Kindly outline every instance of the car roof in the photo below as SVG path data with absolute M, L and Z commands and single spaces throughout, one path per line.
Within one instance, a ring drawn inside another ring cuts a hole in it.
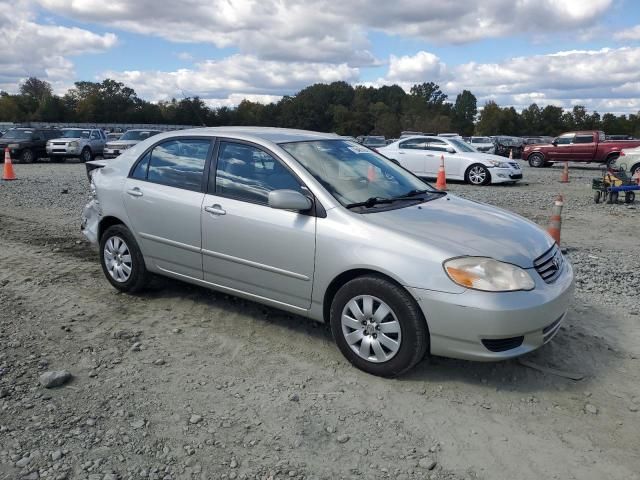
M 314 132 L 312 131 L 270 127 L 203 127 L 201 128 L 188 129 L 171 132 L 175 134 L 185 135 L 240 136 L 248 140 L 262 140 L 278 144 L 282 143 L 330 139 L 341 139 L 339 135 L 331 133 Z

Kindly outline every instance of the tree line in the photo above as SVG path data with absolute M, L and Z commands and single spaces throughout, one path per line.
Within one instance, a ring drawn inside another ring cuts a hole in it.
M 54 94 L 48 82 L 32 77 L 21 83 L 18 94 L 0 93 L 0 122 L 71 122 L 175 124 L 211 126 L 236 125 L 274 126 L 330 132 L 346 135 L 376 134 L 396 139 L 403 130 L 437 133 L 456 132 L 462 135 L 556 135 L 562 132 L 579 129 L 599 129 L 611 134 L 626 134 L 640 137 L 640 114 L 621 115 L 589 113 L 584 106 L 575 106 L 570 110 L 551 105 L 540 107 L 534 103 L 519 112 L 514 107 L 501 107 L 492 101 L 486 103 L 478 114 L 477 98 L 469 90 L 463 90 L 452 102 L 433 81 L 414 85 L 407 94 L 399 85 L 377 87 L 353 86 L 345 82 L 312 85 L 291 96 L 284 96 L 279 102 L 264 104 L 244 100 L 236 107 L 211 108 L 198 96 L 153 103 L 140 98 L 132 88 L 112 79 L 97 82 L 79 81 L 62 96 Z

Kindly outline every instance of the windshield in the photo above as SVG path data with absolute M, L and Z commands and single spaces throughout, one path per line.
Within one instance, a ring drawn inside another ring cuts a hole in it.
M 129 130 L 120 137 L 120 140 L 134 140 L 141 141 L 160 132 L 156 131 L 147 131 Z
M 457 151 L 462 152 L 467 152 L 471 153 L 476 152 L 478 151 L 476 150 L 465 142 L 460 140 L 454 139 L 449 138 L 448 140 L 450 143 Z
M 301 142 L 287 143 L 279 145 L 291 155 L 306 169 L 344 206 L 374 198 L 388 199 L 405 195 L 424 190 L 434 192 L 433 188 L 394 163 L 378 154 L 354 142 L 343 140 L 321 140 Z
M 85 139 L 90 137 L 90 131 L 88 130 L 76 129 L 67 129 L 62 131 L 62 134 L 60 138 L 85 138 Z
M 474 137 L 476 138 L 472 138 L 471 141 L 473 143 L 484 144 L 488 144 L 493 143 L 491 138 L 487 137 Z
M 385 146 L 386 144 L 385 137 L 379 136 L 373 136 L 369 137 L 366 137 L 363 142 L 363 145 L 370 146 L 370 147 Z
M 3 139 L 21 139 L 19 140 L 31 139 L 33 134 L 33 131 L 29 130 L 9 130 L 3 135 Z

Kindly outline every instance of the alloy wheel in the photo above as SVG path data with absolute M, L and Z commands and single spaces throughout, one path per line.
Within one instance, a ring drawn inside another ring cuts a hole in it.
M 487 172 L 483 167 L 479 166 L 475 166 L 470 169 L 468 176 L 471 184 L 478 185 L 482 185 L 486 180 L 487 176 Z
M 112 279 L 118 282 L 123 283 L 127 281 L 130 277 L 132 272 L 132 257 L 128 246 L 124 240 L 118 236 L 111 236 L 106 242 L 104 248 L 104 259 L 107 270 Z
M 352 351 L 365 360 L 374 363 L 383 363 L 394 357 L 400 349 L 401 341 L 401 331 L 400 324 L 393 310 L 384 302 L 376 297 L 368 295 L 360 295 L 351 299 L 344 307 L 341 317 L 342 333 Z

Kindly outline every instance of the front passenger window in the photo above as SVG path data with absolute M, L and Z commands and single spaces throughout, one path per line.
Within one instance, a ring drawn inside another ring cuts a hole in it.
M 302 191 L 300 184 L 290 171 L 276 159 L 264 151 L 249 145 L 221 142 L 219 150 L 215 180 L 215 191 L 217 195 L 225 196 L 254 203 L 267 204 L 269 192 L 282 189 L 288 189 Z

